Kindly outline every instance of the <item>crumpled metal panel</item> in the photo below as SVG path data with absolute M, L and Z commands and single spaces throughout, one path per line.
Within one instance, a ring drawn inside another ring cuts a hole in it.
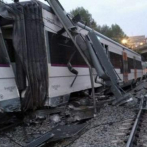
M 47 56 L 47 52 L 45 46 L 44 30 L 44 26 L 42 16 L 42 10 L 40 5 L 36 2 L 29 2 L 27 3 L 17 3 L 9 5 L 1 5 L 0 8 L 0 19 L 3 20 L 9 20 L 13 21 L 13 43 L 17 57 L 16 64 L 16 71 L 17 75 L 16 78 L 18 87 L 20 91 L 24 90 L 26 87 L 25 80 L 23 80 L 27 77 L 28 82 L 28 86 L 26 91 L 25 98 L 23 102 L 23 108 L 24 110 L 31 109 L 35 109 L 43 106 L 48 94 L 48 75 Z
M 48 142 L 55 141 L 67 138 L 73 137 L 83 130 L 86 126 L 86 123 L 82 123 L 84 124 L 79 124 L 67 125 L 59 126 L 53 129 L 53 130 L 50 132 L 54 134 L 54 137 Z
M 51 139 L 54 135 L 55 134 L 53 134 L 49 132 L 45 134 L 36 140 L 35 140 L 24 147 L 37 147 L 47 141 Z
M 18 97 L 19 98 L 7 99 L 9 100 L 0 101 L 0 109 L 2 109 L 2 112 L 16 112 L 20 111 L 21 106 L 20 103 L 20 98 Z

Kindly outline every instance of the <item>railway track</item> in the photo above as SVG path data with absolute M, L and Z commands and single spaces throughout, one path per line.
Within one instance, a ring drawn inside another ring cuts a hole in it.
M 139 110 L 136 114 L 136 116 L 130 119 L 126 119 L 125 121 L 122 121 L 122 123 L 120 127 L 118 128 L 118 132 L 116 134 L 116 140 L 114 140 L 112 141 L 115 146 L 124 147 L 147 147 L 147 116 L 146 101 L 147 95 L 143 96 L 142 96 L 140 104 Z
M 10 130 L 10 129 L 15 127 L 23 123 L 22 119 L 17 118 L 14 114 L 9 115 L 5 114 L 1 114 L 0 117 L 1 122 L 0 123 L 0 133 L 4 132 L 5 131 Z
M 130 135 L 128 139 L 126 147 L 147 147 L 147 109 L 144 109 L 145 103 L 146 103 L 145 96 L 143 97 L 145 98 L 142 98 L 141 106 L 139 111 L 134 122 Z
M 0 132 L 10 139 L 12 143 L 13 141 L 15 145 L 16 144 L 20 143 L 19 147 L 20 146 L 26 147 L 30 147 L 45 146 L 43 147 L 50 146 L 55 146 L 57 142 L 62 146 L 69 146 L 75 142 L 80 136 L 93 129 L 93 127 L 97 127 L 115 124 L 116 123 L 120 123 L 120 130 L 123 131 L 116 134 L 119 136 L 125 136 L 125 146 L 127 141 L 129 138 L 129 134 L 131 137 L 131 130 L 136 119 L 136 117 L 135 113 L 129 117 L 126 117 L 126 115 L 120 119 L 116 120 L 117 119 L 110 119 L 112 120 L 104 123 L 96 123 L 94 126 L 90 127 L 91 121 L 91 120 L 84 122 L 82 121 L 78 123 L 76 121 L 75 124 L 71 123 L 68 123 L 68 124 L 55 127 L 46 129 L 44 132 L 44 128 L 49 126 L 51 125 L 48 120 L 50 119 L 50 114 L 49 116 L 48 111 L 43 112 L 39 111 L 39 113 L 35 113 L 35 118 L 31 116 L 31 120 L 29 120 L 29 116 L 26 122 L 18 127 L 16 127 L 16 131 L 15 130 L 10 132 L 9 134 L 9 129 L 14 128 L 18 125 L 17 122 L 18 122 L 15 118 L 10 121 L 11 123 L 5 126 L 4 130 L 0 130 Z M 133 136 L 133 139 L 129 139 L 131 140 L 131 144 L 136 144 L 137 147 L 138 147 L 139 142 L 140 144 L 142 143 L 143 145 L 141 137 L 137 136 L 137 137 L 136 136 L 138 133 L 138 131 L 135 131 L 132 136 Z M 144 110 L 143 105 L 145 104 L 144 97 L 143 97 L 141 102 L 140 105 L 140 112 L 137 118 L 140 118 L 147 115 L 146 111 Z M 144 89 L 143 86 L 139 88 L 137 89 L 139 90 L 135 90 L 136 96 L 140 96 L 136 93 L 142 93 L 139 89 Z M 46 117 L 45 121 L 42 117 L 42 113 L 46 116 Z M 138 125 L 140 125 L 140 119 L 139 119 L 137 124 Z M 143 122 L 144 126 L 147 121 L 147 120 Z M 3 126 L 1 126 L 0 129 L 3 129 Z M 138 126 L 134 128 L 137 130 Z M 117 145 L 117 147 L 122 147 L 118 145 Z M 18 133 L 17 132 L 20 132 L 18 137 Z M 50 112 L 52 116 L 54 113 L 53 114 Z M 136 137 L 137 139 L 137 144 L 136 141 Z M 45 114 L 47 113 L 47 117 Z M 6 134 L 5 130 L 7 130 Z M 7 117 L 6 120 L 8 120 Z M 62 112 L 61 115 L 62 117 Z M 37 127 L 40 126 L 39 128 Z M 142 133 L 143 135 L 143 130 Z M 144 137 L 145 139 L 145 134 Z

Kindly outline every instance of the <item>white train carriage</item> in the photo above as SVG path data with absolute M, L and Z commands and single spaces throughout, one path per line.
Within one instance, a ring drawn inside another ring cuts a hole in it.
M 57 32 L 62 28 L 60 23 L 58 19 L 55 14 L 48 10 L 43 7 L 43 13 L 45 26 L 49 27 L 45 27 L 46 37 L 49 42 L 47 40 L 49 52 L 49 79 L 50 97 L 53 98 L 63 95 L 70 94 L 70 93 L 84 90 L 92 88 L 91 87 L 91 86 L 88 67 L 78 52 L 74 56 L 71 62 L 73 67 L 77 70 L 79 74 L 72 87 L 70 87 L 70 85 L 74 79 L 75 75 L 74 75 L 68 70 L 67 65 L 68 61 L 72 55 L 75 50 L 76 50 L 71 40 L 66 37 L 66 33 L 62 34 L 64 35 L 59 37 L 55 37 L 58 36 L 55 32 Z M 142 70 L 141 59 L 141 55 L 125 47 L 103 35 L 97 32 L 96 33 L 98 38 L 102 44 L 108 56 L 120 78 L 120 83 L 123 87 L 124 86 L 131 84 L 142 77 L 143 74 Z M 79 30 L 81 34 L 86 35 L 92 29 L 80 23 L 78 23 Z M 95 87 L 99 87 L 102 85 L 100 84 L 96 84 L 95 82 Z M 94 72 L 94 77 L 96 76 L 96 72 Z M 60 43 L 57 45 L 56 41 Z M 99 82 L 103 82 L 100 80 L 99 78 Z
M 97 32 L 95 32 L 102 45 L 106 51 L 106 53 L 108 56 L 108 57 L 113 65 L 116 71 L 121 79 L 120 84 L 122 80 L 122 83 L 123 85 L 130 84 L 131 81 L 132 83 L 132 80 L 136 80 L 141 78 L 143 74 L 142 69 L 142 62 L 141 55 L 137 53 L 132 50 L 131 50 L 120 44 L 101 34 Z M 88 27 L 85 27 L 83 24 L 79 23 L 79 26 L 86 29 L 88 31 L 92 30 Z
M 11 63 L 10 62 L 9 57 L 7 53 L 5 45 L 2 34 L 1 29 L 0 31 L 0 112 L 15 112 L 20 111 L 20 99 L 18 89 L 16 84 L 15 77 L 12 67 Z
M 65 32 L 63 35 L 58 35 L 57 32 L 62 29 L 62 25 L 57 17 L 48 6 L 40 2 L 36 2 L 41 6 L 39 7 L 42 12 L 42 19 L 45 25 L 39 24 L 43 27 L 44 31 L 45 45 L 45 49 L 47 54 L 48 68 L 48 97 L 45 105 L 53 106 L 57 106 L 68 101 L 69 97 L 71 93 L 77 92 L 89 89 L 91 89 L 91 85 L 89 73 L 89 69 L 81 56 L 78 52 L 74 53 L 76 49 L 72 42 L 69 38 Z M 141 56 L 134 51 L 130 50 L 123 46 L 108 38 L 97 32 L 96 33 L 98 38 L 102 44 L 108 56 L 120 78 L 120 82 L 121 86 L 130 84 L 134 81 L 141 78 L 143 74 Z M 14 71 L 17 65 L 15 65 L 15 60 L 13 61 L 14 56 L 14 52 L 12 31 L 13 29 L 13 25 L 11 21 L 10 22 L 6 22 L 2 25 L 3 35 L 4 38 L 8 45 L 7 48 L 10 58 L 13 63 Z M 9 72 L 8 76 L 13 82 L 8 81 L 8 86 L 9 83 L 17 89 L 15 84 L 14 75 L 10 77 L 10 71 L 5 71 L 6 68 L 0 67 L 0 72 L 4 72 L 4 76 L 0 80 L 5 80 L 6 73 Z M 87 27 L 80 23 L 78 23 L 79 31 L 84 35 L 88 33 L 91 29 Z M 13 104 L 14 98 L 19 96 L 15 89 L 15 95 L 8 97 L 5 93 L 2 95 L 6 96 L 2 99 L 0 99 L 0 107 L 3 101 L 7 99 L 11 99 Z M 71 63 L 73 68 L 79 73 L 76 79 L 74 74 L 69 71 L 67 64 L 71 58 Z M 25 3 L 15 4 L 19 7 L 23 7 L 25 5 L 32 7 L 36 4 L 32 2 L 23 2 Z M 4 84 L 0 84 L 2 87 L 0 90 L 0 95 L 2 92 L 2 88 L 5 88 Z M 102 85 L 95 83 L 95 88 Z M 93 77 L 96 78 L 96 72 L 93 72 Z M 102 83 L 101 79 L 98 80 Z M 74 81 L 73 85 L 70 84 Z M 16 75 L 18 73 L 15 71 Z M 25 30 L 28 31 L 32 30 Z

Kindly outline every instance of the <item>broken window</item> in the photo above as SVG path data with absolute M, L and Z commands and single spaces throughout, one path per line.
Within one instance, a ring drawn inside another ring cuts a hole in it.
M 2 33 L 0 32 L 0 64 L 4 66 L 4 65 L 9 65 L 9 59 L 8 59 L 7 52 L 6 52 L 5 44 L 3 39 Z M 1 30 L 0 30 L 1 31 Z
M 49 33 L 49 45 L 50 53 L 51 65 L 56 66 L 67 66 L 67 64 L 70 58 L 75 51 L 77 51 L 73 57 L 71 61 L 72 66 L 77 67 L 87 67 L 86 63 L 85 62 L 78 51 L 77 50 L 73 43 L 69 38 L 59 35 L 49 32 L 48 35 Z
M 121 68 L 123 68 L 122 55 L 117 54 L 113 52 L 109 52 L 110 56 L 110 60 L 112 64 L 114 67 L 115 68 L 123 69 Z

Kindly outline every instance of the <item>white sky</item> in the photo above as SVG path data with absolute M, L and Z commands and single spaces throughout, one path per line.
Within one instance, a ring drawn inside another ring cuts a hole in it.
M 91 13 L 93 18 L 94 18 L 98 25 L 101 25 L 106 24 L 110 26 L 112 24 L 118 24 L 128 36 L 142 35 L 146 35 L 147 37 L 147 0 L 59 0 L 67 12 L 78 7 L 83 7 L 86 9 Z M 6 2 L 10 2 L 12 0 L 3 0 Z M 44 2 L 43 0 L 40 1 Z M 19 0 L 21 1 L 23 0 Z
M 92 15 L 95 20 L 96 20 L 97 24 L 101 25 L 105 24 L 109 25 L 117 23 L 124 31 L 128 36 L 141 35 L 146 35 L 147 37 L 147 0 L 60 0 L 61 3 L 67 11 L 67 12 L 78 7 L 82 6 L 88 10 Z

